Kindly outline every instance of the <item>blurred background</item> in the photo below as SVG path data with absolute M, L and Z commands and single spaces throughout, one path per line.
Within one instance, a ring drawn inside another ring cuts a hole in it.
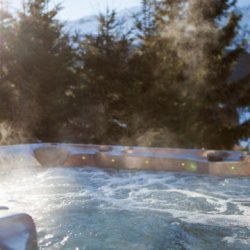
M 250 27 L 250 5 L 247 0 L 236 1 L 230 0 L 126 0 L 111 0 L 107 1 L 93 0 L 82 1 L 78 0 L 53 1 L 45 0 L 0 0 L 0 144 L 34 143 L 38 141 L 51 142 L 71 142 L 82 143 L 135 145 L 165 147 L 228 149 L 246 149 L 250 135 Z

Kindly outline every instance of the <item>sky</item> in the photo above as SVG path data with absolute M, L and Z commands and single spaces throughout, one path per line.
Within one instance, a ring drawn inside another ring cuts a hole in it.
M 137 6 L 140 4 L 141 0 L 52 0 L 52 3 L 57 4 L 57 3 L 61 3 L 64 8 L 59 14 L 59 18 L 65 20 L 75 20 L 85 16 L 98 14 L 99 13 L 105 10 L 108 5 L 111 9 L 116 9 L 117 11 L 135 6 Z M 16 9 L 20 8 L 22 0 L 9 0 L 11 3 L 12 8 Z M 250 5 L 250 0 L 238 0 L 238 4 L 239 6 L 243 6 Z

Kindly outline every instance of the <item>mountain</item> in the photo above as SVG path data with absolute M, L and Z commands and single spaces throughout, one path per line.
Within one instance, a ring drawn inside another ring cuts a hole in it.
M 85 34 L 94 33 L 98 32 L 97 31 L 98 25 L 97 16 L 87 16 L 80 19 L 73 21 L 67 22 L 66 25 L 66 30 L 72 32 L 78 31 Z M 235 40 L 238 41 L 245 37 L 249 44 L 248 49 L 249 53 L 250 51 L 250 5 L 246 7 L 238 7 L 235 11 L 242 14 L 242 18 L 240 23 L 240 27 L 241 27 L 238 39 Z M 125 28 L 128 30 L 132 28 L 134 21 L 133 17 L 135 14 L 139 14 L 141 9 L 140 6 L 139 7 L 135 7 L 123 10 L 123 11 L 118 12 L 118 18 L 121 20 L 126 20 L 125 24 L 126 24 Z M 224 22 L 226 21 L 221 21 Z
M 238 13 L 241 13 L 242 17 L 240 24 L 240 31 L 238 36 L 235 40 L 235 44 L 239 42 L 244 38 L 248 41 L 248 47 L 247 51 L 240 56 L 239 61 L 233 73 L 231 80 L 236 80 L 241 78 L 250 73 L 250 67 L 249 69 L 250 61 L 250 5 L 246 7 L 238 7 L 234 10 Z M 84 34 L 95 33 L 97 32 L 98 25 L 97 16 L 87 16 L 80 19 L 73 21 L 68 22 L 66 25 L 66 31 L 73 32 L 78 31 Z M 140 13 L 141 7 L 134 7 L 129 9 L 118 12 L 118 20 L 126 20 L 124 28 L 128 30 L 132 28 L 134 23 L 133 16 Z M 221 20 L 222 24 L 226 22 L 225 18 L 222 22 Z
M 66 25 L 66 30 L 72 32 L 78 31 L 85 34 L 93 33 L 97 33 L 98 25 L 97 16 L 87 16 L 80 19 L 73 21 L 67 22 Z M 133 16 L 139 13 L 140 13 L 141 8 L 139 7 L 134 7 L 132 8 L 126 9 L 121 11 L 117 13 L 118 20 L 125 20 L 125 29 L 129 30 L 130 29 L 131 29 L 134 23 L 134 21 Z
M 241 26 L 244 27 L 248 27 L 249 30 L 250 28 L 250 5 L 246 7 L 243 7 L 239 8 L 239 10 L 242 15 Z

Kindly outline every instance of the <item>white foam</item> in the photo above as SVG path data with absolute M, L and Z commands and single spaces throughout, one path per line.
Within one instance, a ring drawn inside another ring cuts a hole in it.
M 223 241 L 229 244 L 230 245 L 234 243 L 243 243 L 241 244 L 245 245 L 249 246 L 250 244 L 250 239 L 248 238 L 240 238 L 235 234 L 234 236 L 230 237 L 224 237 Z
M 212 226 L 248 228 L 250 230 L 250 204 L 249 193 L 250 180 L 246 178 L 229 178 L 198 176 L 181 174 L 142 172 L 119 171 L 113 170 L 107 171 L 99 169 L 85 168 L 86 169 L 74 168 L 50 168 L 48 169 L 30 169 L 21 175 L 20 169 L 6 173 L 2 172 L 2 179 L 0 185 L 0 196 L 2 204 L 15 209 L 30 213 L 34 218 L 38 225 L 38 231 L 51 230 L 49 234 L 56 234 L 56 230 L 60 230 L 63 225 L 57 225 L 61 212 L 59 211 L 67 211 L 66 214 L 70 214 L 76 211 L 96 209 L 102 211 L 121 211 L 140 212 L 141 215 L 145 212 L 160 213 L 165 213 L 166 217 L 171 216 L 177 221 L 192 224 L 200 224 Z M 67 244 L 63 237 L 60 242 Z M 223 239 L 229 244 L 230 238 Z M 47 243 L 52 239 L 42 240 Z M 45 229 L 48 224 L 50 229 Z

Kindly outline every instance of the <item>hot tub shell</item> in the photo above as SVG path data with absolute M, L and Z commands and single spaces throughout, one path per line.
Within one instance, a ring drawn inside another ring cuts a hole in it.
M 32 219 L 29 215 L 22 213 L 14 213 L 6 210 L 0 212 L 0 250 L 38 250 L 37 242 L 37 238 L 35 225 Z
M 250 176 L 250 156 L 249 152 L 232 151 L 219 151 L 209 150 L 187 149 L 151 148 L 141 147 L 129 147 L 102 145 L 62 144 L 46 143 L 48 144 L 37 144 L 0 147 L 0 163 L 1 167 L 17 166 L 48 167 L 54 166 L 75 167 L 83 167 L 88 166 L 115 169 L 162 171 L 181 172 L 185 172 L 203 174 L 229 176 Z M 21 213 L 14 213 L 7 211 L 0 211 L 0 242 L 0 249 L 5 250 L 26 250 L 37 249 L 36 230 L 35 225 L 32 219 L 29 215 Z
M 250 176 L 250 157 L 249 152 L 231 151 L 202 150 L 194 149 L 173 149 L 163 148 L 129 147 L 102 145 L 86 145 L 64 144 L 43 144 L 33 149 L 35 159 L 43 166 L 55 166 L 76 167 L 89 166 L 106 168 L 119 169 L 149 170 L 179 172 L 190 172 L 200 174 L 222 175 L 237 176 Z M 49 162 L 46 163 L 46 159 L 50 159 Z

